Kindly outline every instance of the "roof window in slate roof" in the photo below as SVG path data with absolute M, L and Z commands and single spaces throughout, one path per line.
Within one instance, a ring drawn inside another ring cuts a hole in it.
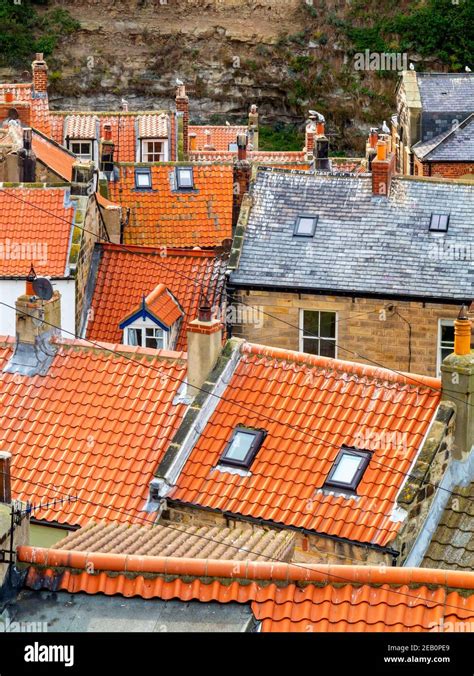
M 194 185 L 193 168 L 191 167 L 177 167 L 176 169 L 177 189 L 193 189 Z
M 313 237 L 314 235 L 318 218 L 317 216 L 305 215 L 300 215 L 297 219 L 295 225 L 293 235 L 301 237 Z
M 135 169 L 135 187 L 138 189 L 148 189 L 152 188 L 152 183 L 151 172 L 150 168 L 141 168 L 139 169 Z
M 265 430 L 256 430 L 238 426 L 234 430 L 231 438 L 225 450 L 220 459 L 220 464 L 236 467 L 248 469 L 252 463 L 255 456 L 263 442 L 266 434 Z
M 449 215 L 436 214 L 432 214 L 431 217 L 429 230 L 433 232 L 447 232 L 448 230 L 449 219 Z
M 371 455 L 370 451 L 358 450 L 343 446 L 337 456 L 326 481 L 324 486 L 337 488 L 348 491 L 355 492 L 360 481 L 369 463 Z

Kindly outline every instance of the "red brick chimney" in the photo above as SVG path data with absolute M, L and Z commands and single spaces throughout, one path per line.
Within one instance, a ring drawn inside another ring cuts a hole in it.
M 11 476 L 10 472 L 11 454 L 0 450 L 0 503 L 9 504 L 11 503 Z
M 305 147 L 306 155 L 307 159 L 312 159 L 314 151 L 314 142 L 316 131 L 316 121 L 314 117 L 310 116 L 305 129 Z
M 233 224 L 234 228 L 237 223 L 244 194 L 248 192 L 250 184 L 251 170 L 251 165 L 247 158 L 247 152 L 248 138 L 247 134 L 243 133 L 237 135 L 237 141 L 238 153 L 237 157 L 234 161 L 233 170 Z
M 374 195 L 389 196 L 391 181 L 395 168 L 395 158 L 392 153 L 388 153 L 387 144 L 385 140 L 379 140 L 376 145 L 377 153 L 371 164 L 372 172 L 372 191 Z
M 189 121 L 189 99 L 186 93 L 184 84 L 182 84 L 177 86 L 175 102 L 177 112 L 182 113 L 183 125 L 182 124 L 183 138 L 183 153 L 187 155 L 189 147 L 189 139 L 188 135 Z
M 48 78 L 47 73 L 48 69 L 43 57 L 43 53 L 36 53 L 36 57 L 32 64 L 32 74 L 33 88 L 36 93 L 41 93 L 39 92 L 47 93 Z

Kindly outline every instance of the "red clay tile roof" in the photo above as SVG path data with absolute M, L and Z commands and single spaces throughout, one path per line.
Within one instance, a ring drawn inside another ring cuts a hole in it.
M 138 138 L 168 138 L 168 133 L 169 115 L 162 113 L 158 115 L 154 114 L 139 115 L 137 119 L 138 127 Z
M 398 375 L 385 369 L 244 343 L 236 369 L 168 495 L 168 499 L 305 529 L 364 543 L 386 546 L 394 539 L 400 524 L 391 518 L 397 495 L 414 460 L 440 400 L 440 381 L 431 377 Z M 356 499 L 322 489 L 342 445 L 373 450 L 373 455 L 358 487 Z M 249 474 L 244 476 L 216 467 L 236 425 L 264 428 L 268 433 L 251 466 Z
M 307 170 L 311 169 L 312 164 L 305 159 L 305 153 L 302 151 L 248 151 L 247 158 L 252 164 L 257 165 L 270 166 L 275 168 Z M 194 162 L 202 161 L 213 162 L 226 162 L 233 161 L 237 156 L 237 151 L 190 151 L 189 158 Z
M 188 323 L 196 318 L 201 292 L 207 293 L 211 305 L 219 305 L 223 290 L 226 263 L 223 258 L 209 251 L 167 249 L 166 251 L 140 247 L 129 246 L 125 249 L 119 245 L 103 244 L 96 246 L 100 249 L 101 257 L 90 307 L 95 310 L 87 328 L 86 338 L 93 340 L 104 340 L 110 342 L 121 342 L 123 333 L 119 328 L 120 322 L 140 303 L 143 296 L 148 294 L 160 283 L 164 284 L 174 295 L 184 310 L 184 316 L 176 348 L 182 350 L 186 349 L 186 332 Z
M 13 108 L 15 101 L 29 104 L 31 113 L 30 118 L 30 123 L 32 127 L 47 135 L 50 135 L 51 129 L 49 115 L 49 107 L 47 95 L 37 94 L 33 97 L 32 83 L 18 83 L 16 84 L 0 84 L 0 98 L 4 99 L 5 92 L 9 91 L 13 92 L 14 101 L 11 105 Z
M 76 158 L 73 154 L 68 151 L 43 135 L 33 131 L 32 138 L 32 149 L 37 159 L 48 167 L 59 176 L 69 182 L 72 180 L 72 168 Z
M 124 243 L 147 246 L 192 247 L 196 246 L 205 247 L 220 246 L 224 240 L 232 237 L 233 168 L 226 165 L 193 165 L 195 190 L 177 191 L 172 189 L 171 183 L 175 175 L 175 165 L 151 165 L 152 190 L 136 190 L 135 185 L 135 166 L 121 166 L 120 171 L 120 181 L 109 183 L 110 199 L 130 209 L 130 219 L 124 230 Z
M 97 139 L 99 126 L 99 119 L 93 114 L 73 114 L 71 115 L 67 115 L 64 120 L 64 138 L 81 139 Z
M 99 523 L 92 522 L 68 535 L 53 546 L 56 550 L 94 552 L 147 556 L 174 556 L 204 559 L 209 558 L 240 560 L 256 560 L 263 557 L 268 557 L 284 561 L 290 560 L 295 537 L 294 533 L 287 531 L 273 531 L 236 524 L 232 528 L 206 525 L 194 525 L 177 523 L 147 526 L 113 523 L 104 521 Z
M 204 150 L 204 146 L 209 143 L 218 151 L 228 151 L 229 143 L 235 143 L 237 139 L 237 134 L 247 132 L 248 126 L 217 126 L 208 125 L 204 126 L 189 126 L 188 134 L 196 134 L 196 150 Z M 205 133 L 208 131 L 211 132 L 209 136 Z
M 474 616 L 474 572 L 462 573 L 429 569 L 359 566 L 297 565 L 293 564 L 257 561 L 233 561 L 102 553 L 89 553 L 22 546 L 17 549 L 18 561 L 29 566 L 24 586 L 36 589 L 43 588 L 58 591 L 115 594 L 167 600 L 250 603 L 255 618 L 259 621 L 263 632 L 355 632 L 365 631 L 386 632 L 457 631 L 460 625 L 464 631 L 472 631 Z
M 83 117 L 90 120 L 95 117 L 99 119 L 99 137 L 104 136 L 104 125 L 109 124 L 111 128 L 111 136 L 115 146 L 114 161 L 119 162 L 136 162 L 137 133 L 138 119 L 149 116 L 156 120 L 159 127 L 160 112 L 156 111 L 145 114 L 136 112 L 103 112 L 99 111 L 84 113 L 74 112 L 76 113 L 58 112 L 52 111 L 50 115 L 51 135 L 54 140 L 62 145 L 65 137 L 65 120 L 68 116 Z M 171 158 L 176 160 L 175 135 L 175 119 L 173 115 L 166 114 L 166 119 L 170 119 L 171 147 Z M 150 120 L 147 125 L 150 126 Z
M 142 522 L 147 515 L 143 510 L 148 494 L 148 486 L 166 443 L 179 423 L 185 407 L 181 404 L 173 405 L 173 400 L 186 373 L 183 354 L 113 345 L 94 348 L 82 341 L 62 341 L 46 376 L 28 377 L 2 372 L 13 352 L 13 339 L 2 338 L 0 344 L 0 447 L 12 454 L 12 490 L 14 498 L 48 506 L 34 511 L 35 518 L 70 525 L 86 524 L 92 519 L 106 519 L 124 522 Z M 54 505 L 49 503 L 69 497 L 78 499 Z M 106 348 L 123 352 L 133 358 L 112 354 Z
M 165 285 L 160 283 L 143 299 L 143 303 L 133 309 L 122 321 L 135 314 L 144 305 L 150 314 L 167 327 L 171 327 L 177 320 L 183 316 L 183 312 L 178 302 Z
M 37 274 L 58 277 L 67 276 L 71 232 L 75 211 L 74 205 L 69 202 L 69 190 L 65 188 L 17 188 L 0 188 L 0 248 L 4 251 L 4 255 L 0 256 L 0 276 L 27 276 L 32 263 Z

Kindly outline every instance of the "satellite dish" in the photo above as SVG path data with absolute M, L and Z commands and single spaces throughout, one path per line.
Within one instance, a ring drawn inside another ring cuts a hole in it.
M 36 277 L 32 283 L 33 289 L 36 295 L 40 298 L 47 301 L 51 299 L 53 295 L 53 288 L 50 281 L 48 279 L 40 277 Z

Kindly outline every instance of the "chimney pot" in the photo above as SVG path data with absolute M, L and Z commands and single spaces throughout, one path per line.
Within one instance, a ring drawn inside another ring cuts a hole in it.
M 6 90 L 5 93 L 5 101 L 6 103 L 10 103 L 14 101 L 14 93 L 10 90 Z
M 11 454 L 4 451 L 0 451 L 0 503 L 9 504 L 11 503 L 11 474 L 10 470 L 11 460 Z
M 238 160 L 245 160 L 247 157 L 247 151 L 248 137 L 246 133 L 241 133 L 237 135 L 238 158 Z
M 387 145 L 385 141 L 381 140 L 379 140 L 376 145 L 377 155 L 377 160 L 381 161 L 385 161 L 387 158 Z
M 112 141 L 112 130 L 111 125 L 110 123 L 106 123 L 105 125 L 104 123 L 104 140 L 110 141 L 111 139 Z
M 205 322 L 211 322 L 212 310 L 211 306 L 207 305 L 200 305 L 198 311 L 198 321 Z
M 323 136 L 325 133 L 325 123 L 321 121 L 318 121 L 316 125 L 316 135 L 319 136 Z
M 454 354 L 460 356 L 466 355 L 470 354 L 471 349 L 470 348 L 472 324 L 468 316 L 464 306 L 463 305 L 458 316 L 454 323 L 455 336 L 454 345 Z

